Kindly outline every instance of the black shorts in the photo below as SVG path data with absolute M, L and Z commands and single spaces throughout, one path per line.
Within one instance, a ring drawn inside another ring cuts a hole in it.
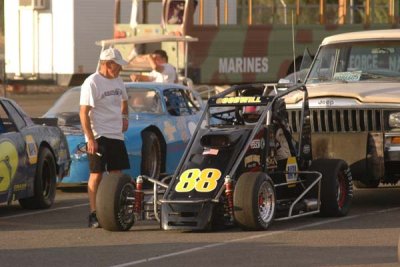
M 101 137 L 96 140 L 98 144 L 98 152 L 102 155 L 92 154 L 88 154 L 89 164 L 90 173 L 101 173 L 106 171 L 121 170 L 130 168 L 129 160 L 126 149 L 125 144 L 123 140 L 106 138 L 107 137 Z

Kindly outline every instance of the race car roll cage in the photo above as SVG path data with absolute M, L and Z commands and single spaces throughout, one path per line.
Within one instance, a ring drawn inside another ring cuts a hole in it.
M 269 128 L 273 123 L 273 107 L 277 100 L 295 91 L 303 91 L 303 98 L 301 114 L 302 114 L 296 157 L 301 166 L 305 169 L 310 165 L 312 158 L 311 153 L 304 154 L 304 147 L 307 146 L 306 150 L 311 151 L 311 144 L 310 113 L 308 103 L 308 93 L 304 84 L 297 85 L 287 88 L 280 88 L 276 85 L 266 84 L 252 84 L 248 85 L 235 85 L 221 93 L 214 96 L 209 99 L 202 115 L 174 174 L 166 177 L 161 182 L 150 177 L 143 175 L 138 176 L 136 182 L 137 186 L 135 192 L 135 197 L 129 199 L 138 201 L 135 212 L 140 213 L 138 209 L 141 204 L 143 193 L 140 186 L 144 179 L 154 183 L 153 198 L 153 209 L 156 220 L 160 222 L 158 211 L 158 205 L 166 203 L 171 204 L 203 204 L 211 202 L 216 203 L 220 203 L 221 195 L 225 193 L 229 204 L 231 219 L 233 214 L 232 187 L 232 178 L 235 174 L 247 151 L 256 135 L 264 125 Z M 243 107 L 248 105 L 255 106 L 266 106 L 252 130 L 250 135 L 232 167 L 225 177 L 225 183 L 219 190 L 215 197 L 197 200 L 186 200 L 158 199 L 162 193 L 164 198 L 173 189 L 165 181 L 171 179 L 178 179 L 178 175 L 198 133 L 200 128 L 204 126 L 202 122 L 207 119 L 206 127 L 208 128 L 211 116 L 210 107 Z M 317 171 L 299 171 L 293 172 L 281 171 L 278 173 L 291 175 L 296 174 L 315 175 L 315 180 L 310 183 L 304 190 L 291 204 L 287 216 L 274 219 L 278 221 L 320 213 L 321 186 L 322 174 Z M 254 89 L 263 91 L 258 103 L 242 101 L 244 103 L 239 103 L 234 100 L 223 103 L 217 100 L 227 97 L 232 94 L 237 95 L 240 91 L 246 89 Z M 295 205 L 308 193 L 316 186 L 318 186 L 316 203 L 312 203 L 314 209 L 298 214 L 293 215 Z M 304 184 L 305 180 L 299 178 L 298 180 L 284 183 L 274 184 L 274 188 L 296 184 Z M 275 95 L 271 96 L 272 91 Z

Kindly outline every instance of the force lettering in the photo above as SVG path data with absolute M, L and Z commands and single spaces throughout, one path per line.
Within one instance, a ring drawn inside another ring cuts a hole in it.
M 216 100 L 216 104 L 228 104 L 247 103 L 260 103 L 261 101 L 259 96 L 255 96 L 257 97 L 231 97 L 219 98 Z

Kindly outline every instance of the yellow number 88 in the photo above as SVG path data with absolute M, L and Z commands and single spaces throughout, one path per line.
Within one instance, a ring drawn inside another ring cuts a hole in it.
M 214 190 L 217 186 L 217 181 L 221 178 L 221 174 L 220 170 L 212 168 L 208 168 L 201 170 L 196 168 L 194 169 L 189 169 L 183 172 L 180 177 L 175 189 L 176 192 L 189 192 L 195 189 L 196 191 L 201 192 L 210 192 Z

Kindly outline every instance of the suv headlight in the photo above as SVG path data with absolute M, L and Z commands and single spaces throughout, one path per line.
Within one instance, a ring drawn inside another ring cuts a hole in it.
M 391 113 L 389 116 L 389 126 L 393 128 L 400 128 L 400 112 L 396 112 L 398 113 Z

